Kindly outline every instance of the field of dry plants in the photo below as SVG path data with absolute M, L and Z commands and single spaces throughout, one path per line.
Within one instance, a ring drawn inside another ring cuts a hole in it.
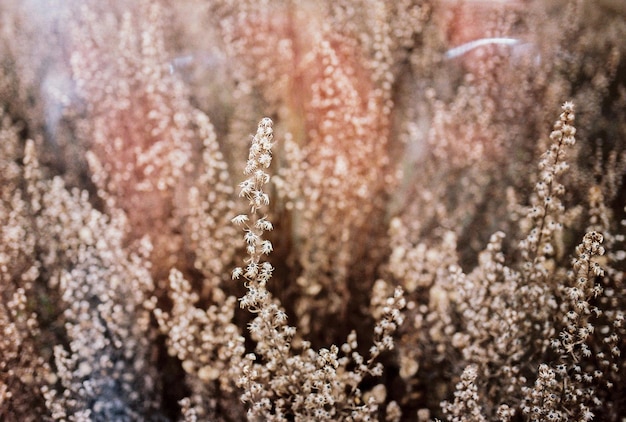
M 626 6 L 619 0 L 132 0 L 5 0 L 0 3 L 0 415 L 2 421 L 490 421 L 623 421 L 626 416 L 626 188 Z

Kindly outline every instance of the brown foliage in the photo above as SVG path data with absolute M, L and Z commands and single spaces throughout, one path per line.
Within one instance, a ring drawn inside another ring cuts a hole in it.
M 36 14 L 31 2 L 6 2 L 0 6 L 0 328 L 0 420 L 214 420 L 218 421 L 403 420 L 618 420 L 626 414 L 624 245 L 626 153 L 626 85 L 623 10 L 612 1 L 509 1 L 343 0 L 307 2 L 269 1 L 140 0 L 59 4 L 50 15 Z

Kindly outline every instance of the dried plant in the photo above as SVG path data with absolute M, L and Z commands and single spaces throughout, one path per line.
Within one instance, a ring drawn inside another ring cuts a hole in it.
M 626 416 L 625 308 L 626 136 L 625 10 L 617 1 L 553 1 L 343 0 L 290 1 L 150 0 L 97 2 L 54 2 L 54 13 L 42 14 L 32 1 L 0 4 L 0 398 L 0 420 L 129 421 L 141 420 L 230 421 L 487 421 L 619 421 Z M 261 115 L 255 135 L 248 134 Z

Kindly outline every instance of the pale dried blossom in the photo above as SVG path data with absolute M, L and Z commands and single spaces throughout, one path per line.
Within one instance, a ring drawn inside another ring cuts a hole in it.
M 626 95 L 623 62 L 626 13 L 615 1 L 538 1 L 322 0 L 314 2 L 197 0 L 175 2 L 114 0 L 81 4 L 4 1 L 0 7 L 0 234 L 0 329 L 0 420 L 208 420 L 222 422 L 249 420 L 618 420 L 624 413 L 625 264 L 624 201 Z M 247 131 L 260 111 L 273 120 L 263 119 L 250 145 Z M 551 134 L 547 136 L 554 111 L 567 98 Z M 247 180 L 233 183 L 244 170 Z
M 373 394 L 365 394 L 361 402 L 360 382 L 368 375 L 382 376 L 382 366 L 375 361 L 382 352 L 393 349 L 392 335 L 402 323 L 401 309 L 406 305 L 399 287 L 390 298 L 378 300 L 379 312 L 375 329 L 375 340 L 370 352 L 370 358 L 366 361 L 357 351 L 356 335 L 352 334 L 341 348 L 344 356 L 340 358 L 339 349 L 336 345 L 315 352 L 307 341 L 302 341 L 300 352 L 293 351 L 292 344 L 296 330 L 287 324 L 287 315 L 278 302 L 266 288 L 274 269 L 269 263 L 262 260 L 262 255 L 270 252 L 265 245 L 264 232 L 273 227 L 266 217 L 260 217 L 268 204 L 258 204 L 256 192 L 263 194 L 263 187 L 269 180 L 269 176 L 256 174 L 259 168 L 268 167 L 257 158 L 261 156 L 270 156 L 273 143 L 272 121 L 266 117 L 259 123 L 258 130 L 252 141 L 246 172 L 250 177 L 240 185 L 243 196 L 249 200 L 250 214 L 247 218 L 237 218 L 242 222 L 245 242 L 251 245 L 261 245 L 261 254 L 255 248 L 249 251 L 246 268 L 237 267 L 233 272 L 233 278 L 239 278 L 242 274 L 247 292 L 240 302 L 241 307 L 251 312 L 254 316 L 248 327 L 251 337 L 256 343 L 254 354 L 249 354 L 239 363 L 237 385 L 244 390 L 241 398 L 248 406 L 248 419 L 288 420 L 288 415 L 292 415 L 298 420 L 370 420 L 382 400 L 377 400 Z M 391 418 L 400 411 L 397 407 L 391 406 L 389 413 Z M 348 369 L 351 364 L 356 365 L 354 369 Z

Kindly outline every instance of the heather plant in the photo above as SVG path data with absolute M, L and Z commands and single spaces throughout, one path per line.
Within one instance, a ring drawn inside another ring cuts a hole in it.
M 617 1 L 517 1 L 341 0 L 329 1 L 113 0 L 109 2 L 54 2 L 54 13 L 39 14 L 40 2 L 5 2 L 0 5 L 0 294 L 0 420 L 367 421 L 469 421 L 620 420 L 625 417 L 625 339 L 626 97 L 624 8 Z M 262 115 L 255 134 L 249 132 Z
M 2 113 L 0 132 L 2 155 L 0 159 L 1 178 L 3 186 L 0 213 L 2 224 L 2 239 L 0 254 L 0 271 L 2 282 L 2 301 L 0 305 L 0 316 L 2 327 L 2 376 L 0 380 L 0 402 L 2 406 L 0 417 L 5 418 L 12 417 L 32 421 L 37 412 L 43 412 L 44 407 L 40 388 L 48 383 L 47 377 L 52 376 L 52 372 L 47 361 L 38 351 L 42 346 L 37 340 L 41 333 L 36 314 L 30 305 L 28 299 L 35 289 L 34 284 L 39 276 L 40 264 L 35 258 L 35 252 L 37 241 L 32 229 L 32 221 L 26 212 L 29 204 L 17 189 L 22 171 L 15 161 L 20 157 L 18 129 L 12 124 L 7 116 Z
M 233 271 L 233 279 L 243 278 L 247 291 L 240 301 L 240 306 L 255 315 L 248 327 L 252 339 L 256 342 L 255 353 L 246 355 L 242 361 L 240 370 L 241 375 L 237 382 L 240 388 L 245 389 L 241 399 L 250 405 L 247 416 L 251 420 L 368 420 L 375 415 L 377 404 L 375 396 L 364 402 L 360 386 L 366 375 L 382 376 L 382 365 L 375 360 L 381 353 L 393 348 L 392 335 L 403 319 L 400 311 L 405 305 L 401 289 L 397 289 L 391 297 L 385 301 L 374 330 L 374 341 L 367 360 L 357 350 L 357 338 L 354 332 L 349 335 L 347 341 L 341 347 L 342 357 L 337 345 L 314 351 L 308 341 L 301 342 L 299 354 L 292 353 L 292 342 L 297 330 L 287 324 L 287 315 L 267 289 L 267 284 L 272 275 L 273 266 L 262 258 L 273 250 L 271 242 L 263 237 L 265 231 L 273 230 L 273 225 L 263 213 L 269 204 L 269 198 L 262 187 L 269 182 L 270 176 L 263 170 L 271 164 L 273 139 L 272 121 L 267 117 L 259 123 L 258 131 L 253 139 L 244 173 L 249 177 L 240 184 L 240 195 L 248 200 L 250 212 L 233 217 L 233 222 L 243 227 L 247 254 L 246 267 L 236 267 Z
M 145 258 L 150 248 L 149 242 L 134 252 L 121 248 L 124 220 L 123 215 L 115 215 L 110 218 L 93 209 L 87 201 L 87 192 L 67 191 L 61 179 L 42 180 L 32 141 L 27 141 L 24 154 L 26 190 L 34 218 L 41 264 L 50 270 L 45 276 L 62 313 L 62 325 L 67 345 L 59 343 L 53 349 L 57 381 L 41 387 L 49 411 L 53 419 L 87 420 L 136 419 L 144 415 L 151 415 L 156 409 L 156 375 L 151 357 L 153 330 L 150 326 L 150 303 L 147 296 L 154 288 Z

